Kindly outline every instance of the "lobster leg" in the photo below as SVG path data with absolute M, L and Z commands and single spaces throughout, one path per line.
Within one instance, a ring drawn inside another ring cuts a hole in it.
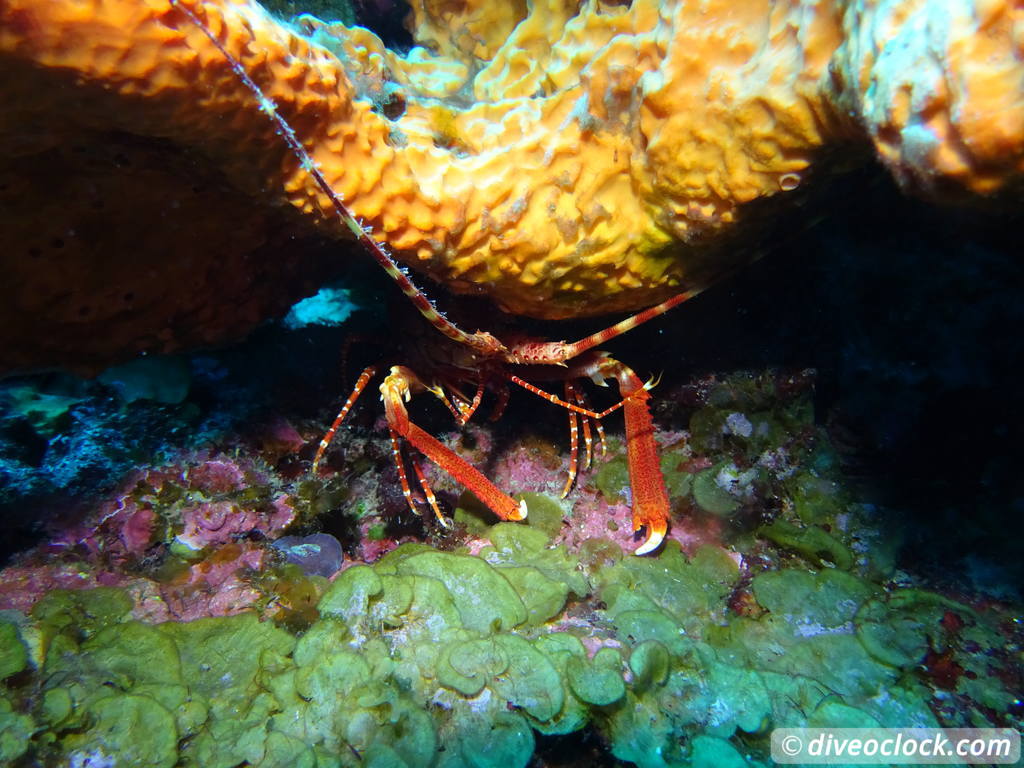
M 440 525 L 444 528 L 449 528 L 450 525 L 443 515 L 439 507 L 435 496 L 423 471 L 415 455 L 412 459 L 412 464 L 420 486 L 428 503 L 432 509 Z
M 419 517 L 420 512 L 414 499 L 402 455 L 399 435 L 394 429 L 388 429 L 392 448 L 392 456 L 398 475 L 403 495 L 410 510 Z M 435 497 L 418 461 L 415 457 L 411 457 L 411 463 L 426 500 L 434 512 L 437 519 L 442 527 L 446 528 L 450 527 L 440 510 Z
M 408 476 L 402 456 L 400 437 L 395 430 L 389 428 L 389 435 L 391 446 L 392 457 L 398 476 L 401 489 L 404 497 L 410 510 L 417 516 L 420 514 L 413 499 L 411 488 L 408 480 Z
M 621 400 L 603 411 L 597 412 L 568 401 L 577 398 L 568 396 L 564 400 L 539 388 L 516 375 L 507 375 L 508 380 L 549 401 L 594 422 L 600 429 L 600 420 L 621 407 L 624 411 L 626 432 L 627 456 L 633 499 L 633 532 L 645 531 L 645 539 L 634 553 L 641 555 L 651 553 L 660 546 L 667 532 L 670 504 L 661 470 L 657 446 L 654 440 L 654 427 L 648 405 L 650 397 L 649 390 L 655 382 L 645 383 L 627 366 L 604 353 L 590 351 L 558 373 L 567 379 L 590 378 L 599 384 L 609 377 L 617 381 Z M 530 370 L 543 376 L 546 369 L 532 366 Z
M 316 473 L 321 460 L 341 424 L 370 380 L 376 373 L 376 366 L 371 365 L 364 369 L 357 381 L 351 393 L 319 445 L 312 464 L 312 472 Z
M 478 380 L 477 387 L 472 401 L 468 403 L 460 401 L 459 414 L 456 419 L 460 426 L 465 425 L 472 417 L 481 403 L 484 390 L 485 381 L 482 375 Z
M 647 385 L 627 365 L 603 355 L 596 360 L 595 372 L 617 381 L 622 399 L 624 412 L 628 467 L 632 492 L 632 516 L 634 533 L 644 529 L 647 533 L 642 544 L 635 550 L 635 554 L 642 555 L 655 551 L 661 544 L 667 532 L 670 504 L 660 465 L 658 449 L 654 439 L 654 426 L 648 405 L 650 397 Z
M 590 419 L 598 436 L 602 458 L 606 457 L 608 452 L 605 432 L 601 420 Z M 591 407 L 585 394 L 581 391 L 577 389 L 577 400 L 579 405 L 588 409 Z M 588 445 L 588 469 L 591 463 L 589 456 L 592 449 Z
M 591 431 L 591 421 L 598 432 L 602 448 L 602 455 L 606 454 L 605 436 L 601 422 L 585 415 L 582 421 L 582 429 L 585 448 L 585 458 L 583 464 L 583 470 L 588 470 L 592 467 L 593 453 L 593 444 Z M 578 406 L 591 410 L 582 392 L 573 383 L 569 382 L 571 394 L 574 401 Z
M 627 400 L 633 395 L 624 395 L 622 400 L 600 412 L 593 411 L 581 405 L 557 397 L 511 373 L 507 378 L 512 382 L 558 406 L 562 407 L 571 412 L 575 412 L 598 422 L 620 408 L 624 407 Z M 572 370 L 579 370 L 588 371 L 572 378 L 590 377 L 589 371 L 596 371 L 598 369 L 592 366 L 582 368 L 576 367 Z M 649 387 L 641 382 L 641 388 L 646 391 Z M 604 355 L 600 359 L 611 359 Z
M 599 432 L 603 451 L 605 444 L 604 433 L 600 421 L 585 413 L 577 414 L 577 410 L 565 409 L 568 415 L 570 442 L 569 463 L 567 479 L 560 498 L 565 498 L 573 487 L 580 465 L 585 470 L 589 470 L 591 466 L 593 457 L 593 448 L 591 422 L 593 422 Z M 566 380 L 564 386 L 566 402 L 572 402 L 580 408 L 591 412 L 582 394 L 571 380 Z M 579 461 L 579 433 L 581 429 L 583 438 L 585 454 L 582 466 Z
M 577 476 L 578 458 L 578 417 L 575 411 L 567 409 L 569 423 L 570 445 L 569 463 L 567 480 L 560 497 L 564 499 L 570 492 Z M 572 382 L 567 380 L 564 385 L 566 401 L 575 400 L 575 392 Z M 587 462 L 589 467 L 590 454 L 589 417 L 583 415 L 583 422 L 587 432 Z
M 431 435 L 411 421 L 405 406 L 414 391 L 431 391 L 437 394 L 436 389 L 423 385 L 412 371 L 402 366 L 393 366 L 380 388 L 389 428 L 406 439 L 418 450 L 473 493 L 502 520 L 517 521 L 527 518 L 526 501 L 517 502 L 499 489 L 477 470 Z

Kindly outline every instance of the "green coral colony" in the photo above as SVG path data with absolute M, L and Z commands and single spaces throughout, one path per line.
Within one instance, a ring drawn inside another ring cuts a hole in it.
M 656 557 L 634 558 L 606 537 L 592 536 L 572 547 L 552 541 L 560 529 L 556 502 L 534 495 L 535 525 L 503 523 L 481 529 L 489 544 L 473 553 L 407 542 L 370 565 L 352 564 L 332 580 L 300 577 L 318 603 L 305 621 L 270 621 L 253 612 L 184 622 L 146 623 L 133 618 L 133 599 L 123 589 L 53 590 L 24 613 L 0 613 L 0 759 L 4 764 L 174 766 L 341 766 L 474 768 L 527 766 L 540 740 L 587 731 L 598 736 L 615 758 L 644 768 L 769 766 L 768 736 L 775 727 L 993 725 L 1013 707 L 1013 697 L 995 673 L 1005 660 L 1005 619 L 995 610 L 978 610 L 918 588 L 893 586 L 891 563 L 883 546 L 856 558 L 851 547 L 873 533 L 827 477 L 833 463 L 822 441 L 792 439 L 813 429 L 803 397 L 770 410 L 763 380 L 735 377 L 693 417 L 691 440 L 665 451 L 669 487 L 679 510 L 718 523 L 743 506 L 746 491 L 783 498 L 780 515 L 754 531 L 745 523 L 726 528 L 722 543 L 696 546 L 688 557 L 672 539 Z M 622 486 L 619 459 L 612 459 L 593 478 L 602 495 L 612 498 Z M 787 442 L 790 456 L 784 470 L 754 459 L 776 454 Z M 936 703 L 956 698 L 960 707 L 946 712 Z M 287 567 L 262 584 L 287 582 Z
M 32 744 L 44 754 L 117 757 L 117 765 L 167 766 L 526 766 L 538 734 L 565 734 L 593 726 L 607 739 L 614 756 L 647 768 L 682 765 L 722 767 L 766 764 L 764 738 L 769 729 L 782 726 L 939 726 L 927 703 L 929 692 L 911 673 L 930 643 L 943 642 L 939 618 L 949 609 L 971 617 L 974 642 L 988 646 L 998 638 L 970 611 L 934 594 L 909 589 L 887 592 L 845 571 L 796 568 L 763 573 L 752 580 L 753 609 L 739 616 L 727 605 L 739 578 L 736 562 L 720 549 L 704 547 L 687 559 L 673 541 L 657 559 L 626 558 L 606 542 L 592 540 L 576 559 L 535 528 L 501 523 L 490 530 L 491 545 L 475 556 L 441 552 L 424 545 L 404 544 L 372 566 L 354 565 L 334 581 L 319 600 L 319 618 L 299 637 L 251 614 L 151 626 L 131 619 L 131 600 L 116 588 L 53 592 L 36 605 L 29 618 L 0 624 L 3 646 L 0 668 L 8 684 L 0 711 L 0 755 L 12 762 Z

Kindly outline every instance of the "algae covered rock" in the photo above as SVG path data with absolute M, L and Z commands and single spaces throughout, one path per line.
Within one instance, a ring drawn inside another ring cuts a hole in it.
M 849 570 L 854 562 L 853 556 L 847 547 L 835 537 L 817 525 L 810 525 L 799 527 L 783 520 L 777 520 L 759 530 L 760 535 L 787 549 L 797 552 L 810 562 L 819 567 L 829 563 L 842 570 Z
M 100 587 L 95 589 L 81 590 L 56 589 L 50 592 L 33 606 L 31 616 L 37 622 L 43 636 L 48 640 L 60 635 L 72 642 L 89 636 L 98 630 L 116 624 L 130 616 L 133 605 L 131 598 L 122 590 L 108 587 Z
M 28 664 L 28 655 L 27 650 L 21 640 L 19 630 L 13 623 L 0 620 L 0 682 L 25 669 Z
M 560 677 L 553 663 L 533 644 L 519 635 L 496 635 L 495 642 L 507 653 L 508 665 L 502 674 L 498 675 L 488 684 L 500 701 L 504 700 L 508 705 L 522 711 L 538 722 L 548 722 L 561 711 L 564 701 Z
M 657 558 L 625 558 L 612 568 L 604 569 L 599 574 L 599 595 L 613 619 L 628 611 L 648 611 L 664 614 L 675 627 L 697 629 L 723 610 L 725 598 L 731 591 L 738 574 L 737 563 L 722 550 L 712 547 L 702 547 L 689 560 L 682 552 L 677 542 L 669 541 Z
M 730 480 L 737 480 L 740 474 L 733 464 L 723 464 L 700 471 L 694 478 L 692 486 L 695 501 L 701 509 L 716 515 L 727 515 L 739 509 L 742 503 L 739 494 L 732 491 L 732 487 L 737 483 L 722 482 L 723 476 L 727 476 Z
M 754 595 L 766 613 L 756 620 L 741 617 L 732 621 L 721 648 L 760 674 L 773 702 L 775 727 L 813 722 L 834 726 L 850 722 L 877 723 L 886 727 L 908 722 L 925 727 L 936 727 L 936 722 L 929 709 L 927 693 L 911 681 L 902 682 L 894 668 L 878 661 L 858 638 L 855 621 L 862 608 L 881 596 L 881 589 L 852 575 L 831 569 L 814 572 L 792 569 L 761 574 L 752 583 Z M 829 709 L 823 690 L 837 697 L 858 713 Z
M 7 695 L 1 682 L 27 669 L 29 665 L 28 652 L 21 639 L 18 627 L 10 621 L 0 620 L 0 763 L 6 763 L 22 756 L 28 749 L 29 740 L 36 730 L 36 726 L 33 717 L 26 713 L 15 711 L 15 703 Z
M 527 528 L 536 529 L 549 537 L 555 537 L 562 527 L 565 512 L 561 503 L 557 500 L 547 495 L 539 493 L 526 492 L 514 495 L 515 501 L 526 501 L 529 512 L 527 519 Z
M 635 647 L 629 657 L 629 664 L 633 677 L 635 689 L 641 691 L 649 687 L 663 684 L 669 672 L 670 666 L 670 656 L 666 646 L 656 640 L 645 640 Z
M 921 662 L 930 649 L 943 649 L 941 621 L 948 610 L 955 610 L 967 616 L 973 613 L 968 607 L 934 593 L 913 589 L 903 589 L 883 597 L 877 597 L 864 603 L 860 608 L 855 618 L 858 639 L 873 657 L 886 664 L 900 668 L 908 668 Z
M 97 590 L 55 596 L 73 610 L 86 611 L 88 631 L 82 636 L 54 619 L 52 602 L 39 611 L 51 628 L 62 627 L 49 646 L 43 668 L 42 713 L 54 738 L 42 747 L 67 753 L 115 756 L 136 765 L 171 766 L 183 761 L 186 765 L 225 766 L 262 759 L 267 749 L 267 719 L 278 705 L 263 689 L 269 673 L 286 662 L 296 640 L 290 635 L 250 613 L 222 619 L 204 619 L 185 624 L 169 623 L 153 626 L 132 620 L 119 611 L 122 601 L 110 590 Z
M 513 523 L 499 523 L 490 530 L 491 546 L 482 548 L 479 555 L 509 581 L 526 607 L 530 624 L 541 624 L 556 617 L 563 609 L 570 594 L 580 599 L 590 593 L 590 585 L 580 568 L 578 560 L 570 555 L 564 546 L 551 547 L 547 536 L 537 530 Z
M 625 697 L 626 689 L 622 673 L 622 658 L 614 648 L 601 648 L 591 661 L 577 657 L 570 660 L 567 666 L 568 679 L 573 694 L 584 703 L 601 707 L 613 704 Z
M 723 739 L 704 735 L 697 735 L 691 743 L 690 768 L 749 768 L 749 763 L 739 751 L 729 742 Z
M 38 729 L 32 717 L 25 713 L 15 711 L 14 704 L 0 691 L 0 765 L 19 758 L 29 750 L 29 740 Z
M 582 717 L 566 717 L 566 690 L 559 653 L 564 647 L 517 634 L 514 630 L 540 626 L 548 616 L 560 613 L 571 585 L 555 577 L 565 573 L 576 589 L 587 590 L 574 568 L 565 566 L 566 554 L 546 549 L 546 535 L 518 525 L 515 531 L 498 529 L 484 557 L 439 552 L 420 546 L 401 546 L 372 567 L 355 565 L 343 573 L 323 595 L 319 607 L 323 617 L 298 644 L 295 659 L 318 669 L 332 656 L 325 643 L 358 648 L 358 656 L 344 650 L 347 671 L 338 670 L 324 679 L 358 681 L 354 689 L 342 688 L 341 700 L 365 704 L 385 702 L 423 713 L 430 702 L 441 703 L 445 717 L 427 719 L 418 725 L 426 740 L 444 739 L 450 747 L 439 758 L 443 765 L 488 765 L 494 754 L 485 747 L 495 738 L 505 765 L 524 765 L 534 748 L 530 723 L 560 729 L 556 722 L 576 728 L 586 723 Z M 363 723 L 358 745 L 370 747 L 383 725 L 379 715 L 350 710 L 330 717 Z M 304 735 L 329 743 L 322 725 Z M 385 761 L 394 757 L 385 748 L 375 748 L 376 760 Z M 482 722 L 501 725 L 483 729 Z M 510 716 L 509 707 L 522 714 Z
M 170 768 L 177 763 L 179 736 L 172 713 L 148 695 L 114 694 L 98 700 L 89 709 L 89 728 L 83 734 L 71 734 L 64 740 L 64 746 L 69 752 L 113 759 L 120 763 L 147 768 Z
M 375 766 L 401 768 L 526 768 L 538 743 L 534 734 L 563 735 L 594 728 L 616 758 L 646 768 L 765 765 L 765 735 L 776 726 L 937 725 L 929 707 L 930 690 L 914 678 L 926 649 L 948 650 L 964 668 L 983 663 L 965 649 L 998 643 L 998 635 L 964 606 L 918 590 L 887 591 L 847 570 L 798 568 L 750 573 L 733 553 L 707 545 L 688 555 L 672 540 L 654 558 L 625 556 L 608 542 L 593 541 L 575 556 L 536 528 L 500 523 L 488 529 L 491 543 L 476 554 L 443 552 L 421 544 L 402 545 L 371 565 L 350 565 L 323 591 L 313 622 L 298 635 L 252 614 L 152 626 L 133 619 L 128 595 L 113 589 L 55 593 L 37 605 L 25 627 L 0 621 L 0 648 L 10 690 L 0 688 L 0 756 L 12 761 L 31 750 L 37 762 L 58 764 L 74 755 L 125 756 L 137 765 L 229 768 L 242 764 L 299 768 Z M 968 687 L 966 674 L 957 691 L 971 692 L 989 705 L 1005 703 L 1004 691 Z M 738 612 L 730 606 L 736 590 L 745 591 L 757 609 Z M 38 654 L 20 640 L 29 628 L 40 638 Z M 951 611 L 964 618 L 958 625 L 947 618 Z
M 757 764 L 748 751 L 736 747 L 777 727 L 891 725 L 902 722 L 935 727 L 927 692 L 874 657 L 857 634 L 877 636 L 888 630 L 866 623 L 872 620 L 886 621 L 872 605 L 884 595 L 879 587 L 836 569 L 767 571 L 754 577 L 751 589 L 761 611 L 754 616 L 730 614 L 725 604 L 738 575 L 735 562 L 720 550 L 702 549 L 689 559 L 670 545 L 659 558 L 648 561 L 626 560 L 600 573 L 600 592 L 617 639 L 628 652 L 631 676 L 620 704 L 591 710 L 591 718 L 608 737 L 614 756 L 644 767 Z M 896 612 L 891 617 L 897 632 L 901 620 Z
M 400 549 L 390 554 L 387 566 L 392 566 L 399 575 L 416 575 L 437 580 L 444 586 L 459 612 L 464 628 L 481 632 L 512 629 L 527 620 L 527 610 L 519 596 L 508 580 L 478 557 L 429 551 L 413 553 L 407 557 L 399 555 Z

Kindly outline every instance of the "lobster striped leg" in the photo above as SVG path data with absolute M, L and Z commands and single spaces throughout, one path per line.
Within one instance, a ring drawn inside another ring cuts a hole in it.
M 360 375 L 351 393 L 330 427 L 320 442 L 312 464 L 312 473 L 316 472 L 322 458 L 341 424 L 369 382 L 377 371 L 376 366 L 372 365 L 364 369 Z
M 459 408 L 460 414 L 457 420 L 460 427 L 469 422 L 481 403 L 485 386 L 484 377 L 478 378 L 477 387 L 473 398 L 470 403 L 460 402 Z
M 601 438 L 602 448 L 605 450 L 604 431 L 600 421 L 595 420 L 588 416 L 582 417 L 582 428 L 585 451 L 585 459 L 583 465 L 584 470 L 589 470 L 592 465 L 593 453 L 593 448 L 591 424 L 592 420 L 594 425 L 599 432 Z M 582 392 L 575 385 L 570 382 L 571 386 L 571 391 L 572 399 L 577 405 L 589 409 L 589 405 L 586 400 Z M 567 395 L 566 399 L 570 399 Z
M 564 499 L 572 488 L 577 475 L 578 463 L 578 422 L 579 418 L 576 412 L 572 410 L 567 410 L 569 424 L 570 444 L 568 476 L 560 497 Z M 571 381 L 567 380 L 564 385 L 565 395 L 566 400 L 574 399 L 575 393 L 574 386 Z M 582 416 L 584 424 L 589 432 L 588 417 Z
M 530 392 L 539 396 L 554 404 L 581 415 L 599 421 L 626 405 L 627 401 L 632 397 L 637 396 L 635 392 L 625 396 L 618 402 L 600 412 L 594 411 L 553 395 L 513 374 L 508 374 L 509 380 Z M 646 389 L 650 386 L 641 382 L 641 388 Z
M 401 453 L 401 447 L 398 433 L 393 429 L 389 429 L 389 434 L 391 445 L 392 458 L 398 474 L 399 480 L 403 495 L 410 509 L 418 517 L 420 513 L 412 497 L 412 494 L 406 470 Z
M 403 495 L 410 510 L 419 517 L 420 512 L 414 499 L 401 453 L 400 437 L 394 429 L 388 429 L 392 447 L 392 456 L 398 475 Z M 418 460 L 414 457 L 410 457 L 410 462 L 425 497 L 442 527 L 448 529 L 449 525 L 440 510 L 435 496 Z
M 456 397 L 450 398 L 439 388 L 433 392 L 444 404 L 452 414 L 457 424 L 461 426 L 465 423 L 463 419 L 463 415 L 465 404 Z
M 436 498 L 423 471 L 419 461 L 415 457 L 411 457 L 411 462 L 421 488 L 428 503 L 432 509 L 440 525 L 444 528 L 450 527 L 448 522 L 440 511 Z

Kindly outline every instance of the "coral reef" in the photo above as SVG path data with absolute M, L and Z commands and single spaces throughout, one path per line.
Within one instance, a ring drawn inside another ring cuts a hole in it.
M 417 45 L 403 55 L 389 50 L 370 31 L 302 18 L 294 28 L 276 21 L 255 3 L 189 2 L 295 128 L 334 188 L 406 262 L 458 292 L 484 292 L 509 312 L 550 318 L 574 317 L 642 307 L 681 289 L 704 285 L 757 254 L 730 238 L 739 222 L 758 219 L 751 205 L 803 186 L 822 148 L 871 140 L 897 176 L 935 194 L 958 190 L 991 192 L 1019 176 L 1024 155 L 1020 10 L 1010 3 L 881 2 L 694 3 L 641 1 L 628 4 L 468 4 L 456 14 L 433 4 L 414 4 L 410 23 Z M 165 195 L 142 203 L 167 214 L 189 198 L 188 228 L 131 233 L 132 252 L 150 234 L 158 238 L 148 257 L 187 271 L 193 280 L 160 269 L 110 281 L 140 285 L 110 299 L 95 286 L 66 303 L 67 282 L 48 283 L 22 254 L 40 247 L 40 217 L 19 217 L 27 226 L 7 233 L 35 307 L 64 306 L 66 333 L 87 314 L 110 325 L 127 304 L 135 320 L 148 316 L 154 274 L 162 290 L 179 280 L 207 310 L 218 303 L 196 292 L 211 268 L 232 276 L 215 282 L 230 313 L 190 319 L 159 340 L 139 329 L 120 346 L 165 348 L 235 333 L 269 308 L 252 279 L 255 270 L 272 281 L 294 263 L 260 249 L 269 242 L 257 219 L 283 200 L 332 237 L 345 233 L 223 56 L 181 13 L 165 3 L 107 0 L 90 8 L 87 25 L 75 3 L 8 0 L 0 8 L 0 49 L 6 72 L 2 94 L 8 105 L 0 132 L 12 162 L 33 163 L 76 140 L 88 147 L 125 135 L 145 137 L 143 152 L 162 156 L 153 139 L 173 157 L 205 158 L 214 177 L 248 198 L 217 192 L 199 201 L 164 182 L 135 182 Z M 77 252 L 86 228 L 68 219 L 52 236 Z M 126 268 L 115 252 L 99 273 L 90 258 L 76 267 L 96 278 Z M 85 199 L 91 195 L 58 194 L 51 182 L 27 201 Z M 227 243 L 195 227 L 231 221 Z M 124 253 L 125 246 L 108 240 L 109 251 Z
M 503 523 L 490 530 L 491 544 L 474 557 L 405 544 L 371 566 L 352 566 L 330 585 L 317 603 L 318 618 L 299 638 L 251 614 L 152 626 L 131 618 L 131 600 L 119 590 L 56 591 L 35 605 L 30 616 L 4 623 L 4 758 L 24 756 L 131 760 L 144 765 L 269 765 L 526 766 L 538 735 L 570 734 L 588 726 L 603 735 L 615 756 L 644 768 L 678 765 L 767 765 L 766 735 L 774 726 L 938 726 L 943 723 L 929 708 L 930 699 L 945 689 L 977 703 L 971 724 L 990 723 L 984 712 L 1005 712 L 1013 696 L 992 677 L 989 666 L 1009 663 L 1000 653 L 1010 618 L 998 611 L 977 611 L 932 593 L 911 589 L 884 590 L 843 571 L 790 569 L 753 575 L 741 612 L 730 606 L 742 577 L 735 560 L 717 548 L 703 547 L 687 558 L 671 545 L 656 559 L 618 558 L 617 549 L 593 539 L 579 561 L 532 528 Z M 955 674 L 934 679 L 918 671 L 932 654 L 943 654 Z M 30 713 L 21 709 L 27 699 L 40 702 Z
M 134 473 L 104 502 L 77 521 L 65 520 L 47 543 L 6 570 L 0 600 L 8 608 L 26 608 L 53 586 L 121 585 L 131 587 L 143 614 L 153 619 L 186 619 L 210 615 L 226 615 L 250 608 L 261 595 L 246 583 L 243 572 L 262 570 L 270 554 L 259 541 L 276 538 L 298 517 L 289 494 L 275 491 L 262 461 L 233 460 L 223 456 L 192 455 L 178 464 Z
M 134 475 L 78 524 L 63 523 L 49 540 L 0 573 L 0 758 L 11 763 L 132 761 L 147 765 L 264 765 L 523 766 L 555 740 L 597 739 L 616 759 L 643 767 L 769 765 L 769 732 L 781 726 L 1022 726 L 1019 700 L 1021 630 L 1011 605 L 961 591 L 935 591 L 895 566 L 899 530 L 845 486 L 829 436 L 813 422 L 811 372 L 797 371 L 706 378 L 689 383 L 690 396 L 667 401 L 691 427 L 659 434 L 674 516 L 673 537 L 655 558 L 630 557 L 626 471 L 612 434 L 609 451 L 566 502 L 555 501 L 567 457 L 542 436 L 508 444 L 480 426 L 445 439 L 477 464 L 486 461 L 505 488 L 531 491 L 529 524 L 495 523 L 439 475 L 432 477 L 443 503 L 456 505 L 454 530 L 439 529 L 430 513 L 412 520 L 389 472 L 389 446 L 381 428 L 347 427 L 348 437 L 328 454 L 324 476 L 290 475 L 288 462 L 192 453 Z M 283 457 L 300 446 L 299 432 L 276 425 L 266 431 L 264 455 Z M 309 454 L 319 437 L 313 433 L 300 451 Z M 337 537 L 307 532 L 328 525 Z
M 30 519 L 37 540 L 0 569 L 0 764 L 25 765 L 378 766 L 451 768 L 545 764 L 559 747 L 589 765 L 625 762 L 647 768 L 769 766 L 770 731 L 781 726 L 1024 726 L 1019 543 L 1005 533 L 1020 512 L 1019 322 L 1018 226 L 969 209 L 918 216 L 877 178 L 830 192 L 839 225 L 811 235 L 799 221 L 793 253 L 833 254 L 767 281 L 762 270 L 733 282 L 727 301 L 692 307 L 685 336 L 644 328 L 627 337 L 638 372 L 674 368 L 653 393 L 656 442 L 671 503 L 671 536 L 655 557 L 632 558 L 631 489 L 617 417 L 607 419 L 607 446 L 563 501 L 565 414 L 511 401 L 503 422 L 457 430 L 440 404 L 415 402 L 417 423 L 530 508 L 525 524 L 500 523 L 432 464 L 423 467 L 450 523 L 410 511 L 396 477 L 385 423 L 371 407 L 352 413 L 315 473 L 308 472 L 336 384 L 340 335 L 317 325 L 365 304 L 346 281 L 270 342 L 190 359 L 151 358 L 110 370 L 95 384 L 48 376 L 11 381 L 0 390 L 0 509 L 5 527 Z M 870 142 L 900 184 L 945 200 L 1007 188 L 1020 174 L 1020 9 L 1007 3 L 951 2 L 613 3 L 416 5 L 410 21 L 418 46 L 398 55 L 366 31 L 302 18 L 289 27 L 250 4 L 186 1 L 261 84 L 353 207 L 409 265 L 520 313 L 562 318 L 638 306 L 679 288 L 707 283 L 757 254 L 728 245 L 808 186 L 823 150 Z M 310 277 L 287 244 L 311 225 L 333 239 L 339 229 L 226 60 L 182 14 L 164 0 L 35 3 L 0 0 L 4 172 L 29 181 L 0 188 L 16 223 L 0 258 L 17 260 L 0 366 L 54 363 L 90 370 L 133 349 L 175 349 L 243 332 Z M 100 201 L 128 220 L 136 202 L 148 213 L 122 232 L 81 211 Z M 126 153 L 89 181 L 98 147 Z M 872 487 L 872 460 L 902 499 Z M 125 244 L 157 254 L 153 263 L 125 258 Z M 830 325 L 844 326 L 843 344 L 822 344 Z M 124 164 L 142 171 L 119 185 Z
M 48 375 L 35 378 L 10 379 L 0 384 L 0 514 L 4 531 L 5 547 L 15 547 L 24 530 L 39 518 L 38 508 L 58 507 L 97 492 L 108 491 L 124 473 L 132 469 L 140 456 L 158 452 L 163 435 L 190 422 L 185 414 L 175 415 L 166 408 L 151 402 L 138 401 L 128 413 L 106 387 L 86 383 L 65 375 Z

